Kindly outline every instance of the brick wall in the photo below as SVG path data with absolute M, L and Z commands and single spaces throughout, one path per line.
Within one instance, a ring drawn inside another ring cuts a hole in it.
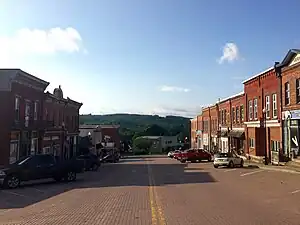
M 300 106 L 298 101 L 297 103 L 296 92 L 296 80 L 299 79 L 300 79 L 300 63 L 298 63 L 290 67 L 284 68 L 282 72 L 282 96 L 283 110 L 295 110 L 300 109 Z M 290 86 L 290 104 L 286 105 L 285 102 L 285 83 L 287 83 L 288 82 Z

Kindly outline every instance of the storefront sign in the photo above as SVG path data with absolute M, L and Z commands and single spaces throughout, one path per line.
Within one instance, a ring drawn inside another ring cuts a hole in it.
M 290 111 L 291 117 L 291 119 L 300 119 L 300 110 L 292 110 L 294 111 Z

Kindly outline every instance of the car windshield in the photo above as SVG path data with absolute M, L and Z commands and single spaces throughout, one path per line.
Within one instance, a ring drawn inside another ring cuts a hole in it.
M 217 155 L 216 153 L 214 157 L 217 158 L 226 158 L 230 157 L 230 154 L 228 153 L 218 153 Z
M 24 164 L 26 162 L 31 158 L 29 157 L 25 158 L 19 160 L 15 162 L 15 164 L 20 165 Z

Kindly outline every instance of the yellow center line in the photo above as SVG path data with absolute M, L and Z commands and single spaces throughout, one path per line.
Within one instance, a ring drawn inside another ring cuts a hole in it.
M 149 186 L 149 193 L 150 203 L 152 218 L 152 225 L 166 225 L 165 218 L 163 212 L 158 196 L 155 186 L 156 186 L 154 177 L 153 176 L 152 170 L 148 162 L 147 163 L 148 170 Z

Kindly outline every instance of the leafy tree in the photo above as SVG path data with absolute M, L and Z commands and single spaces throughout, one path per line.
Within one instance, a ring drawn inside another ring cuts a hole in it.
M 174 136 L 179 134 L 179 139 L 183 141 L 185 137 L 190 137 L 190 119 L 188 118 L 176 116 L 171 116 L 161 117 L 157 115 L 149 115 L 127 114 L 121 114 L 99 115 L 93 115 L 90 114 L 86 115 L 80 115 L 80 124 L 89 124 L 120 125 L 119 133 L 123 141 L 129 141 L 134 140 L 136 137 L 145 136 L 143 135 L 152 136 L 170 135 Z
M 152 141 L 148 139 L 144 138 L 136 138 L 133 143 L 135 149 L 147 151 L 145 152 L 149 152 L 149 148 L 150 149 L 152 145 Z

